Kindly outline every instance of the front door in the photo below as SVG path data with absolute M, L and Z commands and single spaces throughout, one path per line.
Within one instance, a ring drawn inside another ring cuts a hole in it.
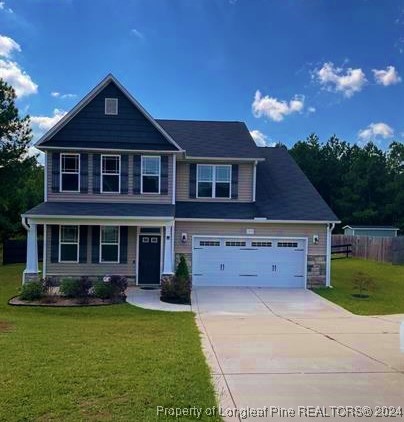
M 160 284 L 160 268 L 161 246 L 161 236 L 152 234 L 150 235 L 139 235 L 139 250 L 138 279 L 138 284 Z

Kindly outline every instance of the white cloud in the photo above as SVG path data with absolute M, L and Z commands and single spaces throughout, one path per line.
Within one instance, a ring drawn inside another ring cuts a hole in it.
M 343 69 L 342 67 L 335 67 L 332 62 L 326 62 L 321 68 L 314 71 L 313 75 L 324 89 L 335 92 L 341 92 L 345 97 L 350 97 L 355 93 L 361 91 L 367 80 L 365 75 L 361 68 L 354 69 L 352 68 Z
M 10 13 L 14 13 L 12 9 L 6 6 L 6 3 L 4 1 L 0 1 L 0 10 L 4 10 L 6 12 Z
M 268 138 L 267 137 L 265 134 L 258 130 L 251 130 L 250 133 L 255 142 L 257 146 L 262 147 L 266 146 Z
M 401 82 L 401 78 L 398 73 L 394 66 L 388 66 L 385 70 L 381 69 L 380 70 L 374 69 L 371 71 L 373 72 L 376 83 L 385 86 L 396 84 Z
M 55 108 L 52 116 L 31 116 L 31 123 L 35 137 L 39 137 L 54 126 L 67 112 L 66 111 Z
M 266 96 L 262 96 L 261 92 L 258 89 L 255 94 L 254 100 L 252 104 L 252 109 L 254 116 L 258 118 L 263 116 L 267 117 L 272 120 L 278 122 L 283 120 L 285 116 L 302 111 L 304 107 L 304 96 L 295 95 L 289 102 L 283 100 L 279 100 L 273 97 Z
M 131 33 L 135 35 L 136 37 L 140 39 L 144 39 L 144 37 L 143 33 L 138 30 L 134 28 L 132 30 L 131 28 Z
M 390 126 L 385 123 L 380 122 L 378 123 L 371 123 L 367 128 L 363 129 L 358 132 L 358 136 L 361 140 L 365 141 L 374 140 L 378 138 L 384 138 L 382 139 L 391 138 L 394 134 L 394 130 Z
M 31 77 L 20 67 L 18 63 L 12 61 L 4 60 L 0 59 L 0 77 L 13 86 L 16 93 L 17 97 L 21 97 L 38 93 L 38 85 L 32 81 Z
M 311 107 L 308 108 L 308 112 L 311 113 L 315 113 L 316 112 L 316 108 L 311 106 Z
M 68 93 L 64 94 L 60 93 L 61 92 L 53 91 L 55 92 L 51 92 L 51 96 L 55 97 L 56 98 L 67 99 L 76 98 L 77 96 L 77 94 Z
M 11 56 L 14 50 L 15 51 L 21 52 L 21 48 L 19 44 L 14 40 L 11 38 L 6 36 L 0 35 L 0 56 L 7 58 L 11 57 Z

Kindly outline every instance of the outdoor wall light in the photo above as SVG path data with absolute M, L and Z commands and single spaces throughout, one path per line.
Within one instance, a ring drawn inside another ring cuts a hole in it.
M 319 242 L 319 236 L 317 235 L 313 235 L 313 244 L 318 244 Z
M 182 233 L 181 235 L 181 239 L 183 243 L 187 242 L 187 233 Z

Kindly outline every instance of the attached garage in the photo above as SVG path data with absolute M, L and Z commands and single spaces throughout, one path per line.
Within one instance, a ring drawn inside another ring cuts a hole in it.
M 307 249 L 307 238 L 266 237 L 234 237 L 194 236 L 192 250 L 192 270 L 193 284 L 197 286 L 238 286 L 292 288 L 306 288 Z

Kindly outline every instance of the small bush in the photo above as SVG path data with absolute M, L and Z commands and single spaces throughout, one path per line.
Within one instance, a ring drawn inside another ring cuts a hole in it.
M 79 279 L 63 279 L 60 288 L 60 292 L 65 296 L 69 298 L 76 298 L 86 302 L 88 299 L 89 294 L 89 290 L 92 286 L 92 284 L 88 277 L 83 276 Z
M 125 292 L 128 286 L 128 283 L 126 278 L 121 276 L 116 275 L 112 275 L 109 282 L 113 288 L 113 294 L 115 299 L 118 300 L 120 299 L 123 300 L 126 298 Z
M 94 285 L 93 288 L 94 296 L 100 299 L 104 300 L 108 299 L 112 299 L 114 295 L 114 289 L 112 285 L 108 282 L 101 281 L 97 281 Z
M 166 277 L 162 279 L 161 286 L 161 295 L 160 299 L 165 302 L 183 304 L 191 304 L 191 283 L 190 279 L 188 266 L 186 262 L 185 257 L 182 255 L 178 264 L 175 275 L 172 277 Z
M 46 277 L 41 279 L 41 283 L 42 283 L 44 289 L 45 295 L 49 296 L 52 295 L 52 289 L 58 285 L 57 280 L 53 277 Z
M 23 300 L 29 301 L 33 301 L 41 299 L 44 295 L 44 288 L 42 283 L 40 282 L 28 282 L 23 285 L 20 297 Z

